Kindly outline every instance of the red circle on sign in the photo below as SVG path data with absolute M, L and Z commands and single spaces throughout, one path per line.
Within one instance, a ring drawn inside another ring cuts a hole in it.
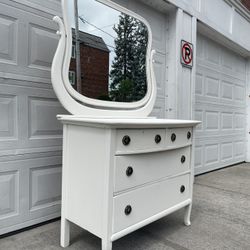
M 191 47 L 188 43 L 184 43 L 182 47 L 182 58 L 184 62 L 184 63 L 189 64 L 193 61 L 192 60 L 193 52 Z M 190 52 L 191 53 L 187 56 L 186 52 L 187 52 L 188 49 Z

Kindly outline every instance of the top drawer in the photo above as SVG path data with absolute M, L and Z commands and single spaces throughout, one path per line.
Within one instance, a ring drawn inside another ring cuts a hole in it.
M 192 129 L 190 128 L 177 128 L 173 129 L 166 129 L 166 146 L 169 148 L 181 147 L 189 145 L 191 145 L 192 141 Z
M 168 149 L 172 149 L 186 146 L 191 145 L 192 139 L 192 128 L 176 128 L 174 129 L 118 129 L 116 139 L 116 155 L 125 154 L 142 153 L 159 151 Z

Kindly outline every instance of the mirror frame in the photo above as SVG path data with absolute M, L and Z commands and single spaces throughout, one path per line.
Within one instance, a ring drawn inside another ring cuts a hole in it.
M 120 12 L 122 12 L 135 18 L 139 20 L 144 23 L 148 30 L 148 41 L 146 57 L 146 68 L 147 90 L 146 94 L 141 100 L 134 102 L 123 102 L 107 101 L 90 98 L 83 95 L 79 93 L 74 89 L 69 80 L 68 75 L 70 62 L 71 58 L 72 48 L 72 33 L 71 24 L 69 20 L 69 13 L 68 3 L 74 0 L 62 0 L 63 20 L 64 20 L 66 36 L 66 47 L 64 60 L 63 67 L 63 79 L 64 85 L 69 94 L 76 100 L 81 103 L 87 106 L 93 107 L 97 107 L 102 109 L 125 110 L 131 110 L 140 108 L 146 105 L 153 93 L 153 86 L 151 74 L 150 67 L 153 67 L 151 60 L 152 44 L 152 32 L 149 23 L 144 18 L 133 12 L 115 3 L 110 0 L 95 0 L 101 3 Z

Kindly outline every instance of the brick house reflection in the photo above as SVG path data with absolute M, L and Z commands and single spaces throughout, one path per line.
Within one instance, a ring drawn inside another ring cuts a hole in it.
M 98 99 L 108 95 L 109 69 L 109 55 L 110 51 L 105 43 L 102 38 L 85 32 L 79 31 L 80 45 L 81 74 L 81 82 L 82 94 L 88 97 Z M 72 56 L 69 71 L 69 78 L 72 85 L 76 90 L 76 58 L 75 47 L 75 33 L 73 29 L 72 31 L 73 37 Z

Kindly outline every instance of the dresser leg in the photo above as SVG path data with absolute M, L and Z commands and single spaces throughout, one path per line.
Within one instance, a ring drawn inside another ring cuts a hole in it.
M 69 246 L 70 236 L 70 222 L 66 219 L 62 217 L 61 220 L 61 237 L 60 242 L 62 247 L 66 247 Z
M 112 250 L 112 243 L 113 242 L 109 241 L 102 239 L 102 250 Z
M 186 226 L 190 226 L 191 224 L 190 216 L 191 216 L 192 203 L 190 204 L 189 205 L 185 207 L 184 222 L 184 223 Z

